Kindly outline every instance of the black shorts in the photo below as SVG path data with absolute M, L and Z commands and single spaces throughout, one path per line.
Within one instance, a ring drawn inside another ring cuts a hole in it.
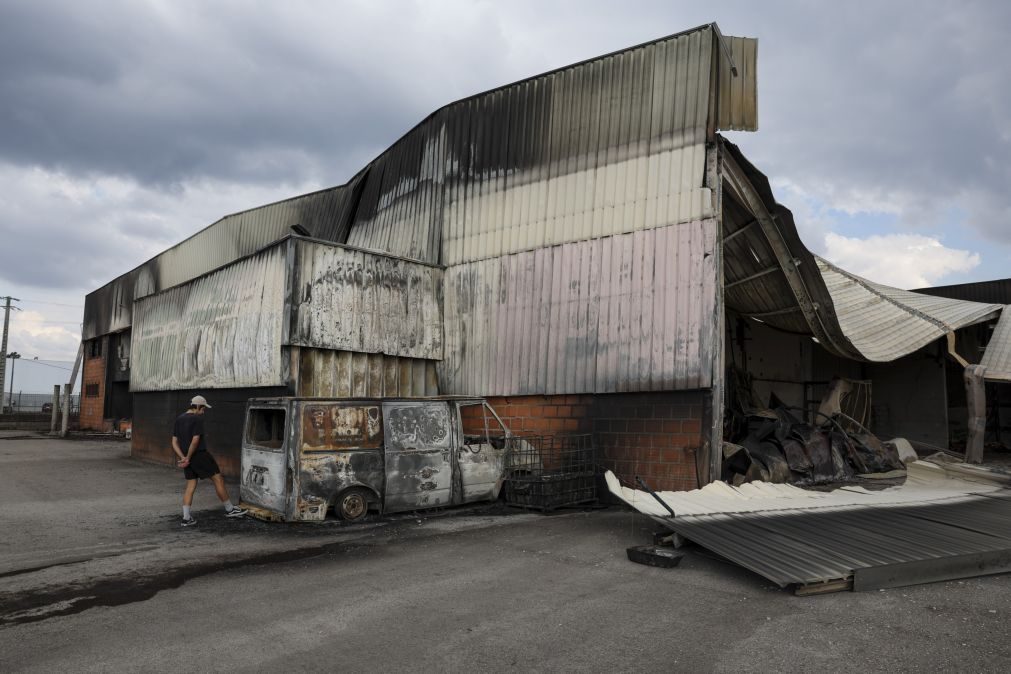
M 208 451 L 197 451 L 192 456 L 190 462 L 184 469 L 184 475 L 187 480 L 202 479 L 209 478 L 221 472 L 215 460 Z

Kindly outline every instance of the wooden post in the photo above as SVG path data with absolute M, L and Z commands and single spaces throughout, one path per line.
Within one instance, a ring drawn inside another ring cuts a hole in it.
M 986 415 L 986 400 L 984 378 L 985 368 L 978 365 L 968 365 L 964 372 L 964 378 L 966 389 L 968 421 L 968 434 L 966 443 L 965 460 L 969 463 L 982 463 L 983 458 Z
M 66 437 L 68 431 L 71 402 L 71 396 L 83 358 L 83 341 L 79 344 L 79 348 L 69 383 L 64 388 L 64 402 L 62 412 L 62 421 L 60 433 L 60 437 Z
M 61 418 L 60 413 L 61 406 L 60 385 L 54 385 L 52 403 L 52 408 L 50 434 L 55 434 L 56 432 L 58 421 Z

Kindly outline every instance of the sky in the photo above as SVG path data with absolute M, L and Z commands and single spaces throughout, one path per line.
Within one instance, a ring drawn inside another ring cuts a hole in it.
M 448 102 L 529 76 L 716 20 L 725 34 L 758 37 L 759 132 L 727 134 L 770 179 L 778 201 L 792 209 L 806 246 L 848 270 L 883 283 L 908 288 L 1011 277 L 1011 70 L 1004 61 L 1006 35 L 1011 34 L 1011 3 L 1001 2 L 658 2 L 446 1 L 111 1 L 0 0 L 0 294 L 19 298 L 22 311 L 12 313 L 10 349 L 30 358 L 73 360 L 78 347 L 84 295 L 226 214 L 344 182 L 420 120 Z

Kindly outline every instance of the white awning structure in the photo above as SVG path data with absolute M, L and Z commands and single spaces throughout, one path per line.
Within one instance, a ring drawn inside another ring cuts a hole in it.
M 1004 307 L 998 304 L 988 304 L 931 296 L 899 289 L 872 282 L 842 269 L 816 256 L 817 264 L 833 302 L 840 327 L 843 333 L 867 361 L 888 362 L 909 354 L 955 330 L 995 318 Z
M 992 335 L 980 364 L 984 379 L 1002 381 L 1011 381 L 1011 306 L 1007 306 L 1003 312 L 997 325 Z

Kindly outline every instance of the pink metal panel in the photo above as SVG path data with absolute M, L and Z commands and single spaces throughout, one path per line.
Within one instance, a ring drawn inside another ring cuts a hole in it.
M 716 221 L 711 219 L 545 248 L 456 266 L 446 269 L 446 334 L 459 336 L 446 340 L 444 360 L 437 366 L 442 392 L 503 395 L 672 390 L 710 387 L 712 382 L 712 348 L 715 342 Z

